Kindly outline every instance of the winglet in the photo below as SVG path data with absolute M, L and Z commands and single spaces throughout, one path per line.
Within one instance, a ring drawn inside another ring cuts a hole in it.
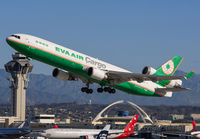
M 31 116 L 29 116 L 27 120 L 26 118 L 26 120 L 22 122 L 23 123 L 19 125 L 18 128 L 25 128 L 29 129 L 30 128 Z
M 107 125 L 102 129 L 108 131 L 109 131 L 111 126 L 110 124 L 108 125 Z
M 19 128 L 23 128 L 25 124 L 25 121 L 21 123 L 18 127 Z
M 186 80 L 187 79 L 188 79 L 192 77 L 195 72 L 193 69 L 191 72 L 184 76 Z

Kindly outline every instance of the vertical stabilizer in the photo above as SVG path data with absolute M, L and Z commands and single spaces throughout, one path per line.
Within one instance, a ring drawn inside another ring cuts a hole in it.
M 166 76 L 170 76 L 174 75 L 175 72 L 181 63 L 183 59 L 182 57 L 178 56 L 174 56 L 173 58 L 168 61 L 158 68 L 154 74 L 152 75 L 159 75 Z M 163 86 L 167 86 L 170 82 L 170 80 L 162 80 L 157 82 Z
M 197 131 L 196 130 L 196 123 L 194 119 L 192 117 L 192 120 L 193 132 Z
M 182 57 L 178 56 L 174 56 L 174 57 L 165 63 L 160 67 L 159 67 L 155 73 L 153 74 L 155 75 L 159 75 L 172 76 L 175 72 L 181 63 L 183 59 Z
M 134 131 L 135 123 L 137 122 L 138 116 L 139 115 L 135 115 L 133 118 L 127 125 L 124 129 L 124 132 L 127 133 L 133 133 Z
M 52 128 L 58 128 L 58 126 L 54 123 L 52 123 Z

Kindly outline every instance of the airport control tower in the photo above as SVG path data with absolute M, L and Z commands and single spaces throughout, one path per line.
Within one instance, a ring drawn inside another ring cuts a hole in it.
M 27 75 L 32 71 L 33 66 L 29 61 L 29 59 L 25 56 L 19 53 L 13 53 L 12 56 L 13 60 L 4 65 L 7 72 L 11 73 L 11 78 L 8 79 L 11 81 L 11 86 L 10 86 L 12 94 L 11 93 L 12 99 L 11 97 L 12 102 L 11 107 L 11 115 L 17 117 L 18 119 L 18 121 L 24 121 L 25 119 L 26 98 L 26 90 L 28 86 L 28 79 Z

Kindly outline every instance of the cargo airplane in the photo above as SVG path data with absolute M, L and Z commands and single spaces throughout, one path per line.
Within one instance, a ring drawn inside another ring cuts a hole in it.
M 22 54 L 28 57 L 56 67 L 52 73 L 54 77 L 64 81 L 69 80 L 76 80 L 81 79 L 86 85 L 86 87 L 82 87 L 81 91 L 89 94 L 94 91 L 90 88 L 89 89 L 89 84 L 93 83 L 97 83 L 101 86 L 97 90 L 97 92 L 104 92 L 115 93 L 115 89 L 121 90 L 130 94 L 146 96 L 171 97 L 172 96 L 172 92 L 188 90 L 188 88 L 182 88 L 182 80 L 180 79 L 185 79 L 189 78 L 193 75 L 193 71 L 185 76 L 173 76 L 173 75 L 184 58 L 177 56 L 174 57 L 165 63 L 157 69 L 152 68 L 147 66 L 142 70 L 142 74 L 133 73 L 129 71 L 102 61 L 81 53 L 75 51 L 51 42 L 37 37 L 25 34 L 14 34 L 6 38 L 7 43 L 13 48 Z

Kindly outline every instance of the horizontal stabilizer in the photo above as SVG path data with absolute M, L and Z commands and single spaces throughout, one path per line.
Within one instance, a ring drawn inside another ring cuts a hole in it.
M 161 96 L 166 97 L 172 97 L 172 93 L 175 92 L 183 91 L 190 90 L 189 88 L 157 88 L 156 90 L 155 88 L 155 93 Z
M 191 90 L 188 88 L 157 88 L 156 90 L 155 88 L 155 93 L 162 95 L 164 95 L 168 92 L 175 92 L 182 91 Z
M 195 72 L 194 70 L 193 70 L 184 77 L 187 79 L 188 79 L 192 77 Z

